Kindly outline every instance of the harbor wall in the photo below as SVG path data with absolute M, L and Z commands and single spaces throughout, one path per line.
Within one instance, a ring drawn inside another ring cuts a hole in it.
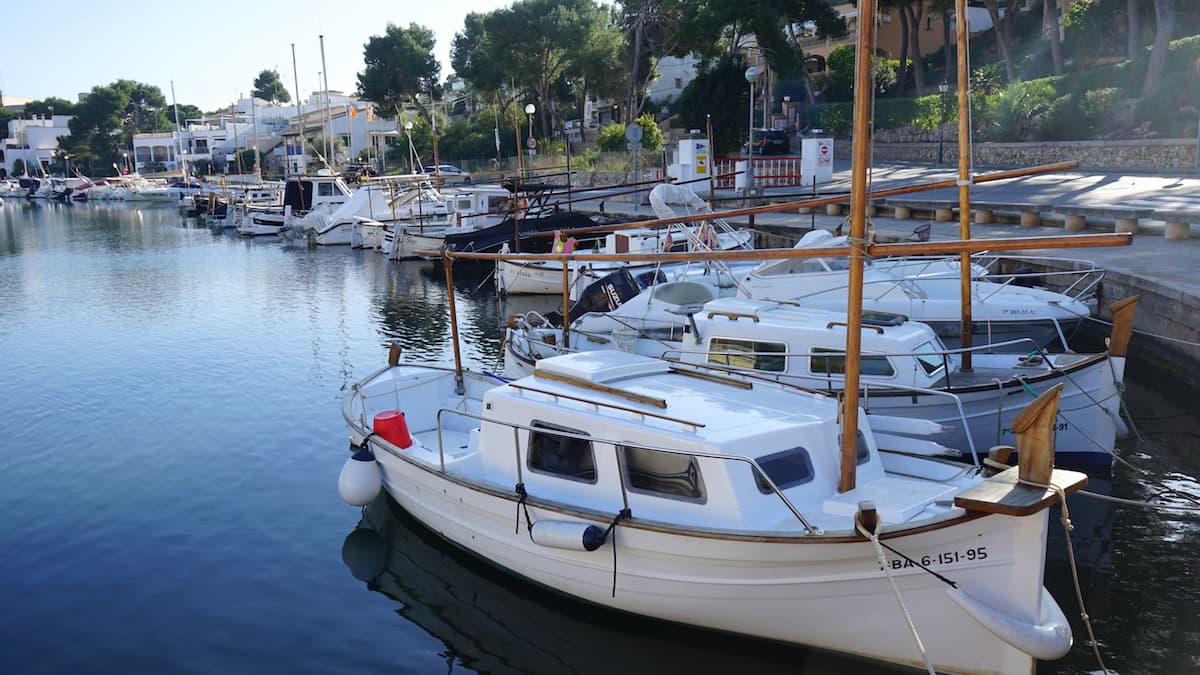
M 1161 171 L 1165 169 L 1196 170 L 1197 138 L 1184 139 L 1161 139 L 1006 143 L 976 142 L 973 147 L 974 164 L 992 166 L 1033 166 L 1069 161 L 1079 162 L 1080 168 L 1133 169 Z M 936 131 L 908 130 L 877 132 L 872 148 L 873 160 L 884 162 L 937 162 L 939 145 Z M 941 143 L 943 164 L 957 164 L 959 156 L 956 133 L 952 138 L 948 132 Z M 848 140 L 834 143 L 834 155 L 840 159 L 849 159 L 852 143 Z

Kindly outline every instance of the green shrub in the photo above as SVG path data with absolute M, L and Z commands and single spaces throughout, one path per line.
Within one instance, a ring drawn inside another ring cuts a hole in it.
M 626 145 L 624 126 L 619 123 L 613 123 L 604 127 L 597 133 L 596 142 L 599 150 L 607 152 L 612 152 L 624 150 Z
M 986 113 L 975 119 L 981 139 L 996 141 L 1020 141 L 1034 138 L 1044 116 L 1050 109 L 1057 95 L 1053 87 L 1043 79 L 1030 82 L 1015 82 L 995 97 L 994 106 L 980 113 Z

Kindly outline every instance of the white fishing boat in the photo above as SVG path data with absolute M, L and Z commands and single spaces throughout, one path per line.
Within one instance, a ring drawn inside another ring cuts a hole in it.
M 753 231 L 735 229 L 718 216 L 709 221 L 685 224 L 671 224 L 661 227 L 630 228 L 604 233 L 576 242 L 571 232 L 557 234 L 553 252 L 606 253 L 610 254 L 723 250 L 754 250 Z M 564 287 L 563 262 L 548 257 L 544 260 L 502 260 L 497 262 L 495 276 L 498 292 L 508 295 L 531 294 L 561 294 Z M 684 263 L 665 267 L 656 263 L 635 264 L 607 261 L 588 261 L 586 256 L 568 265 L 567 282 L 570 296 L 620 267 L 628 267 L 636 276 L 649 271 L 655 279 L 660 271 L 669 279 L 696 272 L 688 267 L 700 268 L 699 273 L 709 272 L 715 274 L 728 273 L 724 264 L 714 271 L 711 263 L 694 266 Z M 681 205 L 697 213 L 714 213 L 687 185 L 659 184 L 650 191 L 649 198 L 652 208 L 661 219 L 676 215 L 672 204 Z
M 314 243 L 320 245 L 349 245 L 361 247 L 362 234 L 355 235 L 355 230 L 361 228 L 363 223 L 389 225 L 408 218 L 416 208 L 412 206 L 412 199 L 418 199 L 427 202 L 426 208 L 432 213 L 444 213 L 448 210 L 446 206 L 437 207 L 446 200 L 432 188 L 429 177 L 422 175 L 397 175 L 370 179 L 359 186 L 348 199 L 331 212 L 313 211 L 307 214 L 296 223 L 295 230 L 302 232 Z
M 978 462 L 990 447 L 1012 443 L 1012 421 L 1036 394 L 1060 383 L 1064 384 L 1054 442 L 1059 458 L 1074 463 L 1111 463 L 1115 441 L 1128 433 L 1120 415 L 1121 393 L 1135 298 L 1113 307 L 1114 327 L 1106 353 L 1047 353 L 1028 340 L 972 348 L 972 368 L 963 368 L 964 351 L 947 349 L 931 327 L 899 315 L 874 313 L 865 318 L 861 336 L 861 386 L 867 413 L 930 420 L 941 428 L 924 439 L 928 453 L 966 457 Z M 547 318 L 536 312 L 512 317 L 505 337 L 505 377 L 519 377 L 533 372 L 539 359 L 575 351 L 620 350 L 687 363 L 706 363 L 812 389 L 839 393 L 844 389 L 847 313 L 776 302 L 717 297 L 711 286 L 689 280 L 654 285 L 611 311 L 574 312 L 565 336 L 558 316 Z M 615 287 L 620 279 L 605 282 Z
M 839 492 L 840 422 L 837 400 L 765 383 L 752 383 L 619 351 L 577 353 L 543 360 L 534 375 L 508 384 L 491 376 L 430 366 L 391 364 L 355 385 L 342 409 L 356 453 L 343 470 L 338 489 L 349 503 L 366 504 L 381 488 L 429 529 L 513 573 L 583 601 L 670 621 L 845 652 L 879 660 L 955 672 L 1030 672 L 1035 658 L 1055 659 L 1069 650 L 1072 633 L 1063 613 L 1041 584 L 1050 491 L 1015 485 L 1017 468 L 988 479 L 976 468 L 880 450 L 870 424 L 863 424 L 849 458 L 858 481 L 852 489 Z M 995 490 L 1021 496 L 1030 508 L 1005 515 L 980 495 Z M 1033 418 L 1052 423 L 1053 402 L 1017 420 L 1022 446 Z M 1071 491 L 1086 481 L 1082 474 L 1054 471 L 1054 480 Z
M 485 230 L 503 222 L 512 211 L 513 193 L 501 184 L 484 185 L 464 185 L 451 188 L 444 187 L 437 191 L 438 201 L 407 195 L 397 202 L 401 214 L 385 234 L 384 248 L 392 260 L 403 260 L 419 257 L 416 252 L 437 250 L 444 245 L 447 237 Z
M 284 187 L 282 204 L 277 207 L 267 207 L 247 208 L 244 215 L 236 223 L 235 230 L 239 235 L 251 237 L 279 235 L 286 227 L 293 227 L 302 218 L 311 212 L 332 213 L 353 194 L 340 176 L 319 174 L 294 176 L 288 179 Z
M 354 385 L 342 405 L 353 451 L 339 478 L 339 493 L 349 504 L 366 505 L 383 490 L 427 528 L 500 568 L 581 601 L 674 622 L 832 650 L 935 672 L 1029 674 L 1038 659 L 1058 659 L 1071 647 L 1071 627 L 1043 583 L 1049 505 L 1082 487 L 1086 475 L 1053 469 L 1053 430 L 1061 386 L 1044 393 L 1012 423 L 1022 464 L 989 477 L 980 469 L 907 453 L 903 443 L 881 451 L 876 432 L 917 431 L 911 419 L 865 416 L 859 405 L 863 256 L 851 257 L 844 396 L 837 398 L 615 350 L 578 352 L 541 360 L 533 375 L 511 382 L 461 368 L 452 282 L 448 286 L 455 369 L 401 362 L 399 347 L 392 348 L 387 365 Z M 866 175 L 873 30 L 861 28 L 856 70 L 851 232 L 856 241 L 866 240 Z M 993 240 L 894 246 L 894 251 L 940 254 L 982 249 Z M 1076 245 L 1128 245 L 1129 235 L 1077 235 Z M 441 255 L 449 278 L 455 259 L 496 259 L 496 255 L 447 251 Z M 803 257 L 805 251 L 764 251 L 765 257 Z M 1024 238 L 1020 245 L 1048 249 L 1050 242 Z M 874 0 L 861 0 L 860 13 L 874 16 Z M 741 252 L 687 254 L 719 260 Z
M 1031 337 L 1040 345 L 1067 345 L 1067 337 L 1091 314 L 1090 295 L 1104 273 L 1092 267 L 1079 274 L 1070 294 L 1033 286 L 1016 284 L 1010 275 L 1002 281 L 988 278 L 986 268 L 976 267 L 970 285 L 974 333 L 991 342 Z M 902 314 L 931 326 L 950 344 L 956 344 L 960 334 L 962 311 L 959 260 L 948 258 L 886 258 L 865 263 L 863 304 L 865 310 Z M 739 295 L 756 299 L 789 300 L 811 307 L 833 309 L 846 307 L 849 280 L 847 259 L 838 257 L 767 260 L 738 280 Z M 813 230 L 802 237 L 795 248 L 846 247 L 848 238 L 822 230 Z

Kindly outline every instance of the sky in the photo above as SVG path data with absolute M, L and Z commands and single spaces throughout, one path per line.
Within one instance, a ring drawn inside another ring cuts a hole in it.
M 357 74 L 363 70 L 363 47 L 370 37 L 383 35 L 389 22 L 405 27 L 414 22 L 435 32 L 435 54 L 442 65 L 441 78 L 452 72 L 449 54 L 454 35 L 462 29 L 464 17 L 471 12 L 483 13 L 511 5 L 513 0 L 307 0 L 180 3 L 127 0 L 114 4 L 61 0 L 52 7 L 33 2 L 6 2 L 3 12 L 3 58 L 0 62 L 0 92 L 7 96 L 41 100 L 53 96 L 73 101 L 93 87 L 127 79 L 158 86 L 170 104 L 172 80 L 178 104 L 194 104 L 206 112 L 225 107 L 251 91 L 254 79 L 264 68 L 277 70 L 287 90 L 296 99 L 291 44 L 295 44 L 295 69 L 304 98 L 322 88 L 317 74 L 323 72 L 319 35 L 323 35 L 329 89 L 353 94 L 357 87 Z

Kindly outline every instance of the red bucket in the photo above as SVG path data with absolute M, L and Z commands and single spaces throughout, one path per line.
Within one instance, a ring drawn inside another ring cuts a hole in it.
M 384 439 L 403 449 L 411 446 L 413 442 L 403 413 L 397 410 L 388 410 L 376 414 L 373 419 L 373 431 Z

